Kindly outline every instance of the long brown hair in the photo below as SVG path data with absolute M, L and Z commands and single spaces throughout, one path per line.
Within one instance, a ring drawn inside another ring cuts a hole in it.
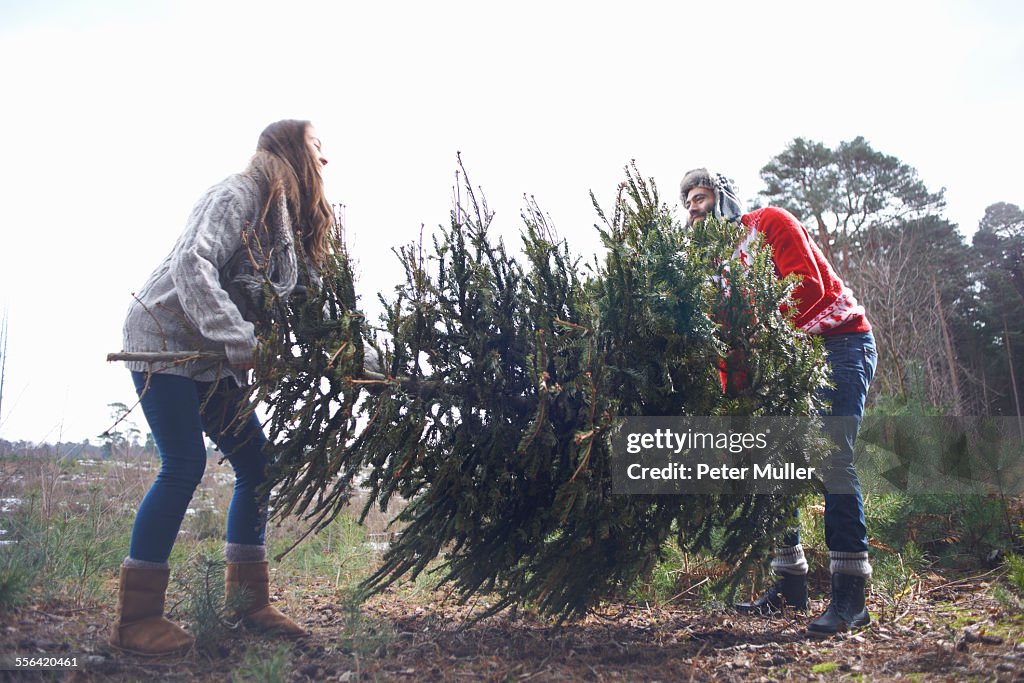
M 305 137 L 310 121 L 294 120 L 281 120 L 267 126 L 260 135 L 256 153 L 250 163 L 249 170 L 254 171 L 267 209 L 280 194 L 284 194 L 295 235 L 308 257 L 318 269 L 328 254 L 330 233 L 334 223 L 333 212 L 325 196 L 318 161 L 310 154 Z

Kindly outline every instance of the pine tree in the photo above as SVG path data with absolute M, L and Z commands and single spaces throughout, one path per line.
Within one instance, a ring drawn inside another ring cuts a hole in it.
M 577 618 L 602 598 L 621 592 L 652 567 L 669 540 L 692 552 L 713 552 L 740 571 L 765 554 L 797 502 L 783 495 L 614 495 L 610 431 L 625 416 L 807 415 L 820 408 L 814 394 L 826 381 L 821 345 L 798 332 L 780 311 L 795 283 L 776 279 L 768 250 L 758 248 L 747 269 L 730 257 L 746 229 L 712 220 L 685 231 L 659 201 L 655 185 L 629 166 L 610 217 L 595 202 L 606 256 L 583 267 L 532 200 L 523 211 L 523 255 L 518 259 L 488 233 L 492 216 L 482 195 L 465 182 L 465 199 L 426 250 L 422 243 L 399 250 L 406 274 L 385 314 L 386 342 L 373 338 L 359 316 L 343 250 L 319 289 L 269 315 L 256 396 L 270 404 L 276 515 L 298 512 L 322 528 L 349 502 L 356 483 L 370 492 L 363 514 L 399 496 L 407 502 L 395 523 L 400 530 L 378 569 L 364 584 L 375 592 L 406 576 L 415 577 L 440 557 L 439 584 L 450 584 L 463 600 L 484 592 L 498 595 L 485 615 L 525 601 L 558 618 Z M 386 364 L 384 380 L 361 379 L 362 338 L 380 352 Z M 743 358 L 746 381 L 723 394 L 718 365 L 722 357 Z M 813 459 L 823 452 L 821 440 L 806 434 L 791 445 Z

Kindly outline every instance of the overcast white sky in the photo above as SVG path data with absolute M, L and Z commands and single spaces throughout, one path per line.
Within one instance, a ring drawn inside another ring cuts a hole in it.
M 373 311 L 377 292 L 390 292 L 401 275 L 390 249 L 447 220 L 457 151 L 461 151 L 473 182 L 483 186 L 503 235 L 516 236 L 523 193 L 535 195 L 558 229 L 583 254 L 596 249 L 589 189 L 607 206 L 630 158 L 673 206 L 682 172 L 706 164 L 734 176 L 745 199 L 761 190 L 757 171 L 797 135 L 833 144 L 863 134 L 875 148 L 913 165 L 931 190 L 947 187 L 948 217 L 970 235 L 987 205 L 1002 200 L 1024 205 L 1021 165 L 1024 158 L 1024 3 L 977 0 L 924 2 L 531 2 L 176 2 L 8 0 L 0 4 L 0 130 L 3 134 L 0 188 L 4 219 L 0 264 L 0 312 L 9 311 L 9 340 L 0 439 L 41 441 L 93 439 L 109 425 L 107 403 L 135 399 L 127 371 L 103 359 L 121 347 L 121 326 L 130 298 L 174 243 L 195 200 L 210 185 L 245 166 L 263 126 L 282 117 L 312 119 L 325 145 L 329 197 L 346 205 L 350 246 L 359 262 L 358 292 Z

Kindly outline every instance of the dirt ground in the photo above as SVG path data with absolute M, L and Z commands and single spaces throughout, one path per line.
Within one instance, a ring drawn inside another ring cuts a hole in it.
M 437 593 L 412 597 L 401 587 L 373 599 L 356 610 L 323 597 L 330 592 L 312 590 L 290 613 L 311 630 L 311 637 L 297 642 L 284 642 L 245 632 L 233 634 L 215 647 L 169 658 L 146 659 L 117 652 L 105 645 L 115 603 L 70 610 L 58 604 L 28 606 L 0 616 L 0 654 L 79 656 L 77 670 L 44 672 L 0 671 L 0 680 L 133 681 L 673 681 L 939 680 L 1024 681 L 1024 615 L 1005 612 L 989 595 L 985 576 L 919 587 L 898 612 L 858 632 L 825 639 L 807 637 L 804 617 L 751 618 L 685 603 L 663 610 L 632 604 L 610 604 L 575 623 L 559 626 L 531 614 L 505 614 L 467 626 L 474 607 L 455 605 Z M 819 611 L 825 603 L 813 600 L 812 610 Z M 872 600 L 873 611 L 883 608 Z
M 773 618 L 743 617 L 730 610 L 710 608 L 707 596 L 699 597 L 700 577 L 676 577 L 681 594 L 653 605 L 617 602 L 606 604 L 580 621 L 562 625 L 522 610 L 470 624 L 486 604 L 461 605 L 421 581 L 404 582 L 360 605 L 351 601 L 349 588 L 371 569 L 385 523 L 374 519 L 366 530 L 343 524 L 309 542 L 272 569 L 272 601 L 311 632 L 307 639 L 292 643 L 242 631 L 224 631 L 181 656 L 147 659 L 112 650 L 107 644 L 117 596 L 116 566 L 123 555 L 132 514 L 156 469 L 151 463 L 65 463 L 32 459 L 0 462 L 0 510 L 11 516 L 10 503 L 35 493 L 36 517 L 46 520 L 80 519 L 62 541 L 81 540 L 70 557 L 105 557 L 106 564 L 91 567 L 67 566 L 41 581 L 21 606 L 0 612 L 0 661 L 15 656 L 77 657 L 77 669 L 60 671 L 0 670 L 0 681 L 197 681 L 201 682 L 400 681 L 796 681 L 825 680 L 1024 681 L 1024 611 L 1006 600 L 1005 567 L 961 575 L 925 572 L 897 596 L 877 589 L 868 597 L 874 623 L 858 632 L 821 640 L 806 636 L 805 623 L 823 609 L 828 573 L 812 574 L 812 614 Z M 191 553 L 202 546 L 200 531 L 205 528 L 219 550 L 223 519 L 198 514 L 189 517 L 179 545 Z M 208 509 L 226 509 L 231 480 L 224 464 L 209 466 L 210 491 L 196 497 Z M 167 605 L 180 605 L 186 591 L 173 581 Z M 283 539 L 298 538 L 298 527 L 281 530 Z M 94 583 L 75 585 L 75 573 L 89 576 Z M 170 616 L 184 625 L 184 617 L 172 607 Z M 172 579 L 182 574 L 183 558 L 172 572 Z M 0 544 L 0 554 L 16 546 Z

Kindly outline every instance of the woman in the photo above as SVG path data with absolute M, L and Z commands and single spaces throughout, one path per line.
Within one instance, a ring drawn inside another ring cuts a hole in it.
M 306 631 L 269 604 L 265 536 L 267 501 L 256 493 L 264 478 L 266 440 L 256 416 L 251 413 L 240 429 L 236 418 L 248 409 L 243 390 L 248 369 L 252 368 L 257 345 L 251 311 L 268 281 L 279 296 L 287 296 L 297 284 L 301 269 L 314 275 L 327 254 L 334 214 L 324 196 L 321 169 L 327 162 L 311 123 L 286 119 L 270 125 L 263 132 L 247 169 L 216 184 L 198 201 L 176 246 L 150 277 L 129 310 L 124 329 L 124 349 L 128 352 L 200 350 L 228 361 L 199 359 L 184 363 L 127 362 L 161 458 L 161 470 L 141 504 L 134 523 L 128 556 L 121 567 L 118 618 L 111 636 L 111 645 L 150 656 L 188 649 L 194 639 L 162 615 L 169 575 L 168 558 L 191 498 L 202 477 L 207 459 L 203 433 L 212 439 L 234 467 L 236 480 L 227 520 L 227 596 L 239 594 L 245 603 L 238 616 L 251 628 L 301 637 Z

